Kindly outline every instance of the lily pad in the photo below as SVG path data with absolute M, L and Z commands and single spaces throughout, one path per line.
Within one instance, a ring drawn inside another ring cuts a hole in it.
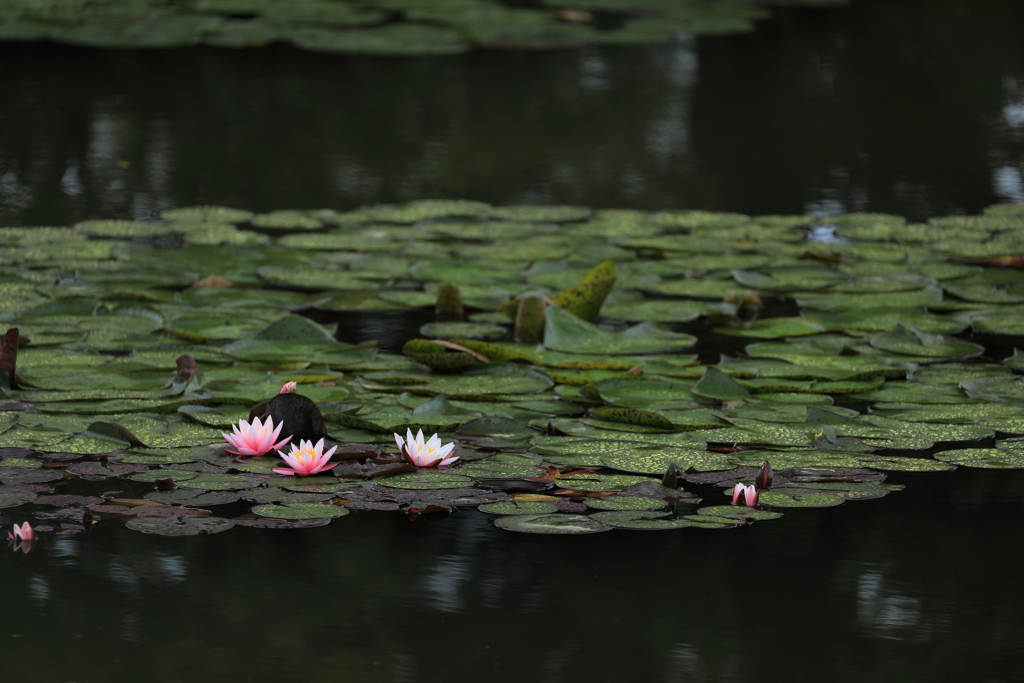
M 600 510 L 658 510 L 663 508 L 667 505 L 664 500 L 640 496 L 620 495 L 597 498 L 587 498 L 586 503 L 589 507 Z
M 525 533 L 544 534 L 582 534 L 608 531 L 613 528 L 585 515 L 567 514 L 535 514 L 533 515 L 517 515 L 500 517 L 494 521 L 495 525 L 503 529 Z
M 160 517 L 133 517 L 127 521 L 126 526 L 131 529 L 145 533 L 166 536 L 189 536 L 218 533 L 228 530 L 235 525 L 232 520 L 212 516 L 192 517 L 158 516 Z
M 788 491 L 784 492 L 766 491 L 759 494 L 759 504 L 777 507 L 830 507 L 840 505 L 845 502 L 845 498 L 838 494 L 810 491 L 805 493 L 801 491 Z
M 594 513 L 590 518 L 614 528 L 637 530 L 668 530 L 688 527 L 693 524 L 688 520 L 683 518 L 665 520 L 659 518 L 667 513 L 635 510 L 631 511 L 621 510 Z
M 622 355 L 653 353 L 686 348 L 697 342 L 695 336 L 667 331 L 654 323 L 642 323 L 619 332 L 608 330 L 589 323 L 555 306 L 547 306 L 546 311 L 544 346 L 553 350 L 585 354 Z
M 350 511 L 341 506 L 315 503 L 311 504 L 295 503 L 281 505 L 258 505 L 252 508 L 253 513 L 261 516 L 280 519 L 314 519 L 335 518 L 347 515 Z
M 934 454 L 935 459 L 946 463 L 968 467 L 994 469 L 1015 469 L 1024 468 L 1024 451 L 1013 451 L 995 448 L 976 448 L 974 449 L 961 449 L 942 451 Z
M 478 506 L 478 510 L 486 513 L 500 515 L 532 515 L 554 513 L 558 511 L 557 505 L 552 502 L 521 502 L 510 501 L 506 502 L 489 503 Z
M 375 481 L 381 485 L 395 488 L 421 490 L 458 488 L 472 485 L 472 478 L 447 472 L 429 471 L 419 471 L 399 474 L 380 478 Z

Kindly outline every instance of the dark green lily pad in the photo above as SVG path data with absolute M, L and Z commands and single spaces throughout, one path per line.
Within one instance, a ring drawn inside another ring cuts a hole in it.
M 681 471 L 711 471 L 729 469 L 734 465 L 725 454 L 693 448 L 679 448 L 654 451 L 635 449 L 631 450 L 627 449 L 615 455 L 602 457 L 602 461 L 605 466 L 616 470 L 641 474 L 663 474 L 672 463 Z
M 588 507 L 601 510 L 658 510 L 663 508 L 667 505 L 663 500 L 641 496 L 623 495 L 617 495 L 598 498 L 589 498 L 585 501 Z
M 192 478 L 184 479 L 175 476 L 175 482 L 184 487 L 189 488 L 209 490 L 240 490 L 252 488 L 261 485 L 259 480 L 248 476 L 220 474 L 201 474 Z M 175 470 L 163 470 L 167 472 L 175 472 Z
M 593 492 L 620 491 L 634 484 L 647 481 L 647 477 L 617 474 L 582 474 L 573 476 L 560 478 L 556 481 L 562 488 Z
M 811 491 L 807 492 L 789 490 L 785 492 L 767 491 L 761 492 L 759 496 L 759 504 L 777 507 L 830 507 L 842 504 L 845 500 L 844 496 L 837 494 Z
M 129 478 L 135 481 L 152 482 L 169 479 L 173 479 L 176 483 L 181 482 L 198 477 L 198 473 L 183 470 L 165 469 L 156 469 L 131 475 Z
M 29 491 L 4 487 L 0 487 L 0 508 L 14 507 L 32 502 L 36 499 L 37 494 Z
M 697 340 L 690 335 L 671 332 L 653 323 L 642 323 L 619 332 L 614 332 L 589 323 L 555 306 L 549 306 L 546 310 L 546 323 L 544 337 L 544 347 L 558 351 L 589 354 L 615 355 L 644 354 L 680 349 L 692 346 Z
M 582 534 L 608 531 L 613 528 L 585 515 L 563 514 L 536 514 L 534 515 L 517 515 L 500 517 L 494 521 L 494 525 L 507 530 L 527 533 L 542 534 Z
M 240 499 L 240 494 L 226 491 L 205 491 L 194 489 L 177 489 L 166 491 L 155 491 L 145 494 L 144 499 L 165 505 L 178 505 L 200 507 L 219 505 L 232 503 Z
M 235 525 L 232 520 L 211 516 L 199 517 L 153 516 L 155 517 L 133 517 L 125 523 L 128 528 L 145 533 L 166 536 L 189 536 L 218 533 L 228 530 Z
M 936 460 L 960 466 L 979 468 L 998 469 L 1015 469 L 1024 468 L 1024 452 L 1013 451 L 995 448 L 976 448 L 974 449 L 962 449 L 942 451 L 934 454 Z
M 478 510 L 486 513 L 500 515 L 527 515 L 554 513 L 558 511 L 557 505 L 552 502 L 521 502 L 509 501 L 507 502 L 489 503 L 478 506 Z
M 282 519 L 314 519 L 335 518 L 347 515 L 350 511 L 341 506 L 317 503 L 291 503 L 283 505 L 258 505 L 252 508 L 253 513 L 261 516 Z
M 431 471 L 419 471 L 399 474 L 380 478 L 375 481 L 381 485 L 395 488 L 421 490 L 458 488 L 472 485 L 472 478 L 447 472 Z
M 614 528 L 637 530 L 666 530 L 682 528 L 691 526 L 691 521 L 682 518 L 668 520 L 658 519 L 667 513 L 661 512 L 653 512 L 636 510 L 630 511 L 623 510 L 593 513 L 590 518 Z
M 698 515 L 721 517 L 733 519 L 760 521 L 782 518 L 783 513 L 760 510 L 754 507 L 723 505 L 721 506 L 712 506 L 701 508 L 697 511 Z

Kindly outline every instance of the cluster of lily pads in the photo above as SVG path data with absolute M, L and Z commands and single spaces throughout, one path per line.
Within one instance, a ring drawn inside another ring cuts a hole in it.
M 458 54 L 480 46 L 492 48 L 537 49 L 576 47 L 584 45 L 626 45 L 664 43 L 678 33 L 701 34 L 735 33 L 753 30 L 753 21 L 767 17 L 767 11 L 746 0 L 548 0 L 541 8 L 513 7 L 493 0 L 7 0 L 0 4 L 0 40 L 45 40 L 101 47 L 153 48 L 204 45 L 239 48 L 286 42 L 311 51 L 363 54 L 410 55 Z
M 779 517 L 779 508 L 831 506 L 890 493 L 885 472 L 1024 467 L 1024 356 L 1011 345 L 1024 331 L 1024 205 L 996 205 L 980 216 L 950 216 L 915 225 L 891 215 L 760 216 L 692 211 L 597 210 L 571 206 L 493 206 L 475 201 L 429 200 L 346 211 L 279 211 L 261 214 L 215 206 L 165 210 L 160 222 L 88 221 L 69 227 L 0 227 L 0 387 L 0 503 L 10 519 L 30 519 L 40 535 L 80 532 L 103 520 L 145 532 L 176 535 L 224 531 L 233 526 L 296 527 L 321 525 L 355 510 L 389 510 L 430 518 L 471 507 L 493 514 L 502 528 L 539 533 L 582 533 L 627 529 L 728 528 Z M 234 425 L 273 413 L 295 439 L 325 439 L 333 466 L 302 478 L 283 473 L 277 453 L 248 458 L 223 440 Z M 394 434 L 439 433 L 456 444 L 443 467 L 416 467 L 395 447 Z M 429 320 L 409 339 L 380 339 L 403 353 L 383 352 L 367 335 L 394 320 Z M 775 480 L 743 495 L 756 506 L 729 504 L 737 485 L 752 486 L 765 460 L 775 469 Z M 279 396 L 300 397 L 304 408 L 286 410 Z

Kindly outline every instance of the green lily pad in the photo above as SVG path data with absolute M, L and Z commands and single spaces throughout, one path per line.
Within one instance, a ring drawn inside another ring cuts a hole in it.
M 347 515 L 350 511 L 341 506 L 316 503 L 291 503 L 283 505 L 258 505 L 252 508 L 253 513 L 261 516 L 280 519 L 312 519 L 335 518 Z
M 534 515 L 516 515 L 500 517 L 494 521 L 495 525 L 503 529 L 525 533 L 546 534 L 575 534 L 594 533 L 612 530 L 611 526 L 606 525 L 585 515 L 565 514 L 536 514 Z
M 786 492 L 766 491 L 759 494 L 759 504 L 777 507 L 830 507 L 842 504 L 846 500 L 843 496 L 838 494 L 810 491 L 806 492 L 787 490 Z
M 558 479 L 558 483 L 562 488 L 592 492 L 620 491 L 634 484 L 647 481 L 647 477 L 617 474 L 583 474 Z
M 186 479 L 181 479 L 177 476 L 174 477 L 176 483 L 183 487 L 208 490 L 239 490 L 253 488 L 259 485 L 260 481 L 251 477 L 240 475 L 212 474 L 200 474 L 197 476 Z M 167 472 L 177 472 L 177 470 L 163 470 Z
M 446 472 L 419 471 L 403 473 L 384 477 L 375 480 L 381 485 L 395 488 L 419 490 L 458 488 L 472 485 L 472 478 Z
M 981 354 L 985 350 L 983 346 L 961 340 L 951 339 L 916 331 L 912 332 L 907 330 L 901 325 L 897 325 L 892 331 L 878 334 L 870 340 L 873 347 L 899 354 L 947 359 L 973 357 Z
M 620 495 L 597 498 L 587 498 L 586 503 L 589 507 L 600 510 L 660 510 L 666 506 L 665 501 L 658 499 L 640 496 Z
M 697 511 L 698 515 L 719 517 L 742 520 L 746 520 L 761 521 L 781 518 L 784 514 L 777 512 L 759 510 L 753 507 L 739 506 L 723 505 L 721 506 L 712 506 L 701 508 Z
M 627 448 L 614 455 L 601 457 L 605 466 L 616 470 L 641 474 L 662 475 L 672 463 L 681 471 L 710 471 L 730 469 L 733 465 L 725 454 L 693 448 L 677 448 L 655 451 Z
M 614 528 L 637 530 L 666 530 L 682 528 L 691 526 L 691 522 L 683 518 L 667 520 L 657 519 L 667 513 L 635 510 L 620 510 L 616 511 L 599 512 L 591 515 L 593 519 Z
M 946 463 L 968 467 L 994 469 L 1015 469 L 1024 468 L 1024 452 L 1018 452 L 995 448 L 977 448 L 975 449 L 961 449 L 942 451 L 934 454 L 935 459 Z
M 509 502 L 489 503 L 478 506 L 478 510 L 486 513 L 500 515 L 533 515 L 553 513 L 558 511 L 557 505 L 552 502 L 545 502 L 541 501 L 533 502 L 523 502 L 507 501 Z
M 614 332 L 589 323 L 555 306 L 548 306 L 546 310 L 546 319 L 544 337 L 544 347 L 554 350 L 577 353 L 611 355 L 644 354 L 685 348 L 693 345 L 697 339 L 690 335 L 670 332 L 653 323 L 642 323 L 619 332 Z
M 133 517 L 127 521 L 126 526 L 131 529 L 145 533 L 166 536 L 189 536 L 218 533 L 228 530 L 235 525 L 232 520 L 211 516 L 199 517 L 191 516 L 185 517 L 165 516 L 163 517 Z

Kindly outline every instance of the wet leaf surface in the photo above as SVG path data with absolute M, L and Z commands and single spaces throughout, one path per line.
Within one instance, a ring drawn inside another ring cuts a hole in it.
M 609 531 L 612 527 L 595 520 L 591 516 L 555 513 L 557 514 L 545 514 L 519 515 L 500 517 L 494 521 L 495 525 L 503 529 L 525 533 L 542 534 L 585 534 Z

